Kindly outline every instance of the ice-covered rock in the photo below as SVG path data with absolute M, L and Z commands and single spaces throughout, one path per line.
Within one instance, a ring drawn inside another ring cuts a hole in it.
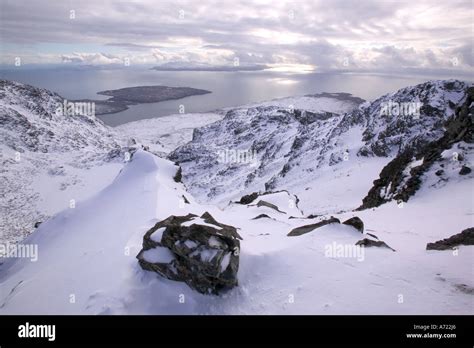
M 237 275 L 239 264 L 240 242 L 241 238 L 234 227 L 217 222 L 207 211 L 200 218 L 192 213 L 185 216 L 171 216 L 164 220 L 159 222 L 144 235 L 143 242 L 143 248 L 137 256 L 140 264 L 143 269 L 156 272 L 169 279 L 184 282 L 194 289 L 205 294 L 218 294 L 237 285 Z

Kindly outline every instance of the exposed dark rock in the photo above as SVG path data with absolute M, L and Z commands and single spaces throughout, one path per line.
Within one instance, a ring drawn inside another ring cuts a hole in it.
M 301 124 L 306 125 L 313 123 L 319 120 L 326 120 L 335 116 L 336 116 L 336 114 L 329 112 L 324 112 L 318 113 L 312 112 L 305 110 L 295 109 L 294 111 L 294 115 L 295 117 Z
M 385 243 L 385 242 L 377 240 L 377 241 L 372 240 L 367 238 L 363 238 L 365 239 L 359 240 L 360 241 L 356 242 L 356 245 L 358 245 L 366 247 L 384 247 L 389 249 L 393 251 L 395 251 L 396 250 L 392 248 Z
M 175 182 L 180 183 L 182 182 L 182 169 L 183 168 L 179 167 L 174 177 L 173 178 Z
M 253 220 L 255 220 L 263 218 L 270 218 L 271 220 L 271 217 L 266 214 L 261 214 L 257 216 L 252 219 Z
M 373 186 L 369 191 L 367 195 L 363 200 L 363 204 L 356 210 L 361 210 L 376 207 L 386 202 L 388 200 L 381 195 L 381 191 L 387 187 L 392 183 L 390 192 L 386 194 L 393 194 L 393 190 L 400 184 L 403 179 L 402 174 L 404 169 L 411 161 L 413 157 L 413 150 L 409 148 L 397 156 L 382 169 L 378 179 L 373 182 Z
M 329 224 L 336 223 L 340 223 L 340 220 L 336 218 L 332 217 L 330 219 L 324 220 L 314 224 L 306 225 L 298 227 L 290 231 L 287 236 L 299 236 L 303 234 L 305 234 L 314 230 L 315 229 L 322 227 Z
M 355 216 L 343 222 L 343 224 L 351 226 L 358 230 L 359 232 L 363 233 L 364 231 L 364 224 L 362 220 L 359 217 Z
M 34 228 L 38 228 L 42 223 L 42 221 L 38 221 L 34 224 Z
M 219 231 L 219 234 L 223 234 L 228 237 L 231 238 L 236 238 L 242 240 L 242 238 L 237 232 L 237 228 L 236 228 L 232 226 L 217 222 L 208 212 L 205 212 L 201 217 L 206 223 L 216 225 L 222 228 L 223 229 Z
M 259 193 L 255 192 L 252 193 L 248 195 L 244 195 L 240 200 L 239 203 L 245 205 L 252 203 L 259 195 Z
M 459 172 L 460 175 L 466 175 L 470 173 L 471 173 L 472 170 L 470 170 L 472 169 L 464 165 Z
M 261 200 L 257 203 L 257 207 L 261 207 L 264 206 L 275 210 L 281 213 L 286 214 L 286 212 L 281 211 L 277 206 L 266 201 L 262 200 Z
M 444 174 L 444 170 L 440 169 L 441 170 L 437 170 L 435 173 L 436 176 L 440 176 Z
M 299 217 L 291 216 L 287 219 L 314 219 L 319 217 L 319 215 L 311 214 L 305 217 Z
M 378 240 L 379 239 L 376 235 L 369 233 L 366 234 Z
M 190 204 L 190 203 L 187 198 L 183 195 L 182 196 L 183 200 L 185 204 Z
M 445 239 L 437 241 L 433 243 L 428 243 L 426 247 L 427 250 L 448 250 L 460 245 L 474 245 L 474 227 L 463 230 L 462 232 Z
M 215 225 L 215 227 L 189 222 L 198 217 L 192 213 L 185 216 L 171 216 L 164 220 L 157 223 L 143 237 L 143 248 L 137 256 L 139 263 L 143 269 L 155 272 L 169 279 L 184 282 L 194 289 L 205 294 L 218 294 L 237 285 L 237 274 L 239 265 L 240 239 L 235 227 L 217 222 L 207 211 L 200 217 L 208 224 Z M 187 222 L 186 226 L 182 225 Z

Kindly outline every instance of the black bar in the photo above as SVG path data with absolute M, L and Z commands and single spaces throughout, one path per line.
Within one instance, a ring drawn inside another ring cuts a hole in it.
M 473 347 L 474 338 L 473 316 L 0 316 L 0 348 L 16 346 L 57 346 L 74 345 L 87 347 L 93 345 L 128 345 L 135 346 L 155 343 L 157 347 L 166 344 L 180 344 L 193 345 L 200 344 L 225 346 L 229 344 L 243 344 L 299 346 L 309 343 L 315 344 L 323 342 L 327 345 L 376 345 L 380 347 L 389 345 L 400 346 L 444 346 L 449 347 L 460 346 Z M 27 323 L 36 325 L 55 324 L 55 341 L 50 341 L 46 338 L 18 338 L 19 326 Z M 456 334 L 455 338 L 451 337 L 433 338 L 435 337 L 408 338 L 407 334 L 431 335 L 436 334 Z

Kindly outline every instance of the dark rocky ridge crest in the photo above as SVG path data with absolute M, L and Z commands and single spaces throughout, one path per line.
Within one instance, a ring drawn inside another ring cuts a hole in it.
M 460 245 L 474 245 L 474 227 L 463 230 L 462 232 L 445 239 L 437 241 L 433 243 L 428 243 L 426 247 L 427 250 L 445 250 L 452 249 Z

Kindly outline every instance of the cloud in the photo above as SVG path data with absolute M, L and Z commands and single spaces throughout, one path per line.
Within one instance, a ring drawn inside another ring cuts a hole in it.
M 100 53 L 74 53 L 70 55 L 61 55 L 61 59 L 63 63 L 83 63 L 89 65 L 94 65 L 117 64 L 124 64 L 124 59 L 110 54 Z
M 219 66 L 231 64 L 237 57 L 242 64 L 313 66 L 316 71 L 346 70 L 455 69 L 462 71 L 472 71 L 473 64 L 472 23 L 472 3 L 468 0 L 439 1 L 420 0 L 416 2 L 404 0 L 396 1 L 359 0 L 355 6 L 344 0 L 253 1 L 247 0 L 233 1 L 228 3 L 215 0 L 189 1 L 152 1 L 72 0 L 65 2 L 13 0 L 3 0 L 0 25 L 3 46 L 2 64 L 12 64 L 12 56 L 28 57 L 27 61 L 76 64 L 117 64 L 127 58 L 134 64 L 163 64 L 172 62 L 208 64 Z

